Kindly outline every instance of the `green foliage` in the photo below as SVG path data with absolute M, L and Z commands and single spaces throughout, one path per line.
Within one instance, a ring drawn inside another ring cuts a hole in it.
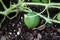
M 36 16 L 36 13 L 32 12 L 29 13 L 24 16 L 24 22 L 27 26 L 28 28 L 32 28 L 36 27 L 39 23 L 40 19 L 39 16 Z
M 60 11 L 57 15 L 57 20 L 59 20 L 60 22 Z
M 47 0 L 42 0 L 43 3 L 47 3 L 49 1 Z
M 1 3 L 2 0 L 0 0 Z
M 32 0 L 32 2 L 39 3 L 41 1 L 39 0 Z

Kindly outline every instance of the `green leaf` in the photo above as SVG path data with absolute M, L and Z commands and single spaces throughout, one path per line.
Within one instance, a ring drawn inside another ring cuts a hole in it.
M 58 13 L 57 14 L 57 20 L 60 21 L 60 12 Z
M 32 2 L 39 3 L 41 1 L 39 0 L 31 0 Z
M 47 3 L 49 1 L 47 0 L 42 0 L 43 3 Z

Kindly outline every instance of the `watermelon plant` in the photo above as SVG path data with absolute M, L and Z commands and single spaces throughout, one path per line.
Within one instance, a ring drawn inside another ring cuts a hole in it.
M 51 8 L 55 8 L 60 9 L 60 3 L 55 3 L 50 1 L 52 0 L 31 0 L 31 2 L 25 2 L 25 0 L 18 0 L 18 2 L 16 3 L 12 3 L 14 4 L 10 3 L 10 7 L 8 9 L 2 0 L 0 0 L 0 2 L 2 5 L 4 9 L 4 11 L 0 11 L 0 14 L 3 15 L 4 15 L 4 17 L 0 23 L 0 28 L 1 26 L 1 25 L 4 21 L 6 18 L 10 19 L 10 20 L 16 17 L 17 15 L 18 13 L 19 15 L 19 12 L 23 11 L 27 13 L 24 15 L 24 23 L 28 28 L 32 28 L 31 29 L 36 27 L 40 22 L 39 22 L 41 17 L 43 19 L 47 22 L 44 23 L 50 23 L 50 24 L 54 22 L 55 23 L 59 23 L 60 25 L 60 21 L 57 21 L 60 20 L 60 13 L 57 14 L 57 20 L 51 18 L 50 19 L 50 14 L 48 9 Z M 29 9 L 28 5 L 34 5 L 39 6 L 37 5 L 42 6 L 46 7 L 40 12 L 39 13 L 34 11 L 30 8 Z M 17 12 L 15 13 L 17 14 L 12 17 L 10 17 L 7 15 L 13 12 Z M 41 14 L 45 12 L 45 11 L 47 11 L 47 17 Z M 48 3 L 47 4 L 47 2 L 48 2 Z

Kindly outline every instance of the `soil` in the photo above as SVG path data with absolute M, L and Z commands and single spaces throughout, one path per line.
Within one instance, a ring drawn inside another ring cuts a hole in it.
M 6 40 L 60 40 L 60 24 L 54 23 L 53 24 L 50 24 L 48 23 L 45 26 L 43 26 L 44 28 L 43 28 L 40 30 L 40 29 L 35 29 L 33 30 L 33 29 L 30 29 L 24 24 L 24 14 L 26 14 L 26 12 L 19 12 L 19 14 L 14 19 L 12 19 L 11 20 L 7 18 L 5 19 L 5 21 L 3 22 L 2 27 L 0 28 L 0 40 L 2 36 L 5 36 Z M 34 6 L 35 5 L 27 6 L 30 7 L 33 11 L 39 12 L 42 11 L 45 8 L 41 6 Z M 59 12 L 59 9 L 56 9 L 56 8 L 49 8 L 49 11 L 51 14 L 50 16 L 51 18 L 54 17 L 55 14 Z M 41 18 L 40 20 L 41 20 L 39 24 L 36 28 L 42 25 L 43 24 L 45 23 L 45 20 Z M 43 13 L 42 13 L 44 16 L 47 16 L 46 11 Z M 14 13 L 12 15 L 14 15 Z M 2 18 L 0 17 L 2 19 Z M 4 1 L 5 2 L 5 1 Z M 8 2 L 8 1 L 7 2 Z M 9 7 L 9 6 L 8 6 Z M 41 9 L 41 10 L 40 10 Z M 51 10 L 52 9 L 52 10 Z M 53 14 L 53 15 L 52 14 Z

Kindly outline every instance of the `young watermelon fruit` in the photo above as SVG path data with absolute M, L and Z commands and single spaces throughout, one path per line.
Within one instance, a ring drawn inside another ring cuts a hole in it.
M 40 19 L 38 15 L 36 17 L 36 13 L 32 12 L 25 14 L 24 17 L 24 22 L 28 28 L 32 28 L 36 27 L 39 23 Z

